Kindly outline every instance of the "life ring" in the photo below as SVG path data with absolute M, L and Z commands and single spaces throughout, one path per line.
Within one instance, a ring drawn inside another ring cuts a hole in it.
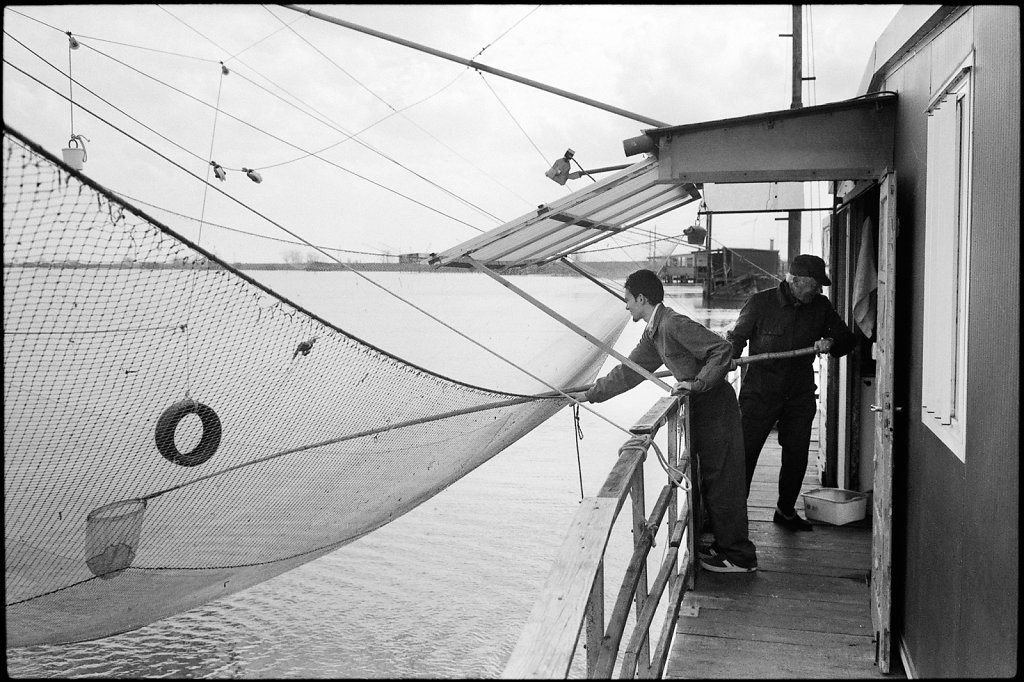
M 211 458 L 219 446 L 222 432 L 219 418 L 213 409 L 202 403 L 187 398 L 173 404 L 163 412 L 157 423 L 155 436 L 157 448 L 163 457 L 176 464 L 189 467 L 200 465 Z M 184 417 L 194 412 L 202 421 L 203 433 L 199 443 L 191 452 L 185 453 L 178 451 L 174 437 L 177 426 Z

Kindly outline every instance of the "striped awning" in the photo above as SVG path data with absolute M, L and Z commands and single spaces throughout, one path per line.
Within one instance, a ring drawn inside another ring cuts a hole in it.
M 691 183 L 667 183 L 659 179 L 658 159 L 651 157 L 594 184 L 467 241 L 432 257 L 429 262 L 436 266 L 466 266 L 464 259 L 472 259 L 490 266 L 513 267 L 544 264 L 592 245 L 670 211 L 700 199 L 699 190 Z

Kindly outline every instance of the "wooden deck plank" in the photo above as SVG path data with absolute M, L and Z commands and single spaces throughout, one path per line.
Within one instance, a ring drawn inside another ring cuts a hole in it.
M 845 679 L 884 678 L 873 664 L 874 647 L 869 640 L 857 647 L 845 647 L 854 651 L 849 657 L 836 655 L 837 648 L 763 641 L 751 641 L 725 637 L 677 635 L 686 645 L 685 651 L 675 652 L 682 664 L 672 671 L 674 679 L 738 678 L 755 679 L 803 679 L 814 678 Z
M 703 595 L 714 596 L 739 596 L 750 595 L 777 596 L 797 593 L 809 600 L 830 603 L 861 603 L 865 601 L 865 585 L 857 581 L 830 576 L 805 575 L 796 580 L 789 574 L 759 569 L 758 573 L 747 576 L 732 574 L 713 574 L 706 571 L 699 571 L 696 589 L 686 595 L 683 601 Z
M 829 648 L 838 646 L 838 655 L 849 655 L 851 651 L 865 644 L 865 638 L 871 644 L 872 638 L 861 634 L 854 635 L 830 633 L 802 630 L 792 630 L 724 622 L 707 624 L 702 636 L 730 638 L 772 643 L 782 643 L 811 646 L 819 648 Z M 695 634 L 689 631 L 697 628 L 684 621 L 680 623 L 679 634 Z
M 694 591 L 686 593 L 665 673 L 666 679 L 729 678 L 877 678 L 903 675 L 881 675 L 874 663 L 875 649 L 870 614 L 869 574 L 871 563 L 871 539 L 870 518 L 844 526 L 815 523 L 813 532 L 793 532 L 773 523 L 782 453 L 772 434 L 761 454 L 748 501 L 749 536 L 757 547 L 759 570 L 753 574 L 718 574 L 699 570 Z M 812 455 L 803 484 L 804 491 L 820 487 Z M 802 498 L 796 508 L 803 514 Z
M 782 632 L 809 632 L 864 636 L 871 637 L 870 622 L 865 624 L 863 617 L 865 608 L 856 604 L 837 605 L 824 602 L 815 602 L 762 597 L 736 601 L 725 608 L 701 608 L 697 610 L 697 616 L 686 618 L 686 624 L 677 626 L 677 632 L 719 636 L 718 629 L 723 626 L 737 631 L 748 632 L 756 628 L 773 629 Z

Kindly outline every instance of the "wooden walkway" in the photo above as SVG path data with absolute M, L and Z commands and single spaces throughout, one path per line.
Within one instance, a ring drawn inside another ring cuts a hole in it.
M 875 649 L 869 606 L 869 573 L 871 557 L 870 510 L 865 520 L 841 527 L 815 523 L 814 532 L 791 532 L 771 522 L 777 498 L 777 483 L 782 454 L 773 431 L 761 454 L 748 501 L 749 533 L 757 548 L 759 568 L 754 574 L 716 574 L 698 568 L 695 590 L 684 596 L 676 633 L 664 675 L 665 679 L 718 678 L 884 678 L 903 677 L 902 673 L 882 675 L 874 664 Z M 810 463 L 802 491 L 819 487 L 815 463 L 816 442 L 812 441 Z M 802 498 L 796 507 L 803 517 Z

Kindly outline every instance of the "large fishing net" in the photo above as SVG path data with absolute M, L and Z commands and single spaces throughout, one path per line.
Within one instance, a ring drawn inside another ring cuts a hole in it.
M 4 496 L 7 646 L 75 642 L 125 632 L 251 586 L 332 551 L 407 512 L 498 453 L 564 406 L 565 400 L 504 393 L 445 378 L 370 345 L 283 298 L 66 167 L 12 130 L 3 130 L 4 371 Z M 592 382 L 604 359 L 595 349 L 554 380 L 563 388 Z M 606 331 L 607 342 L 620 332 L 625 320 Z

